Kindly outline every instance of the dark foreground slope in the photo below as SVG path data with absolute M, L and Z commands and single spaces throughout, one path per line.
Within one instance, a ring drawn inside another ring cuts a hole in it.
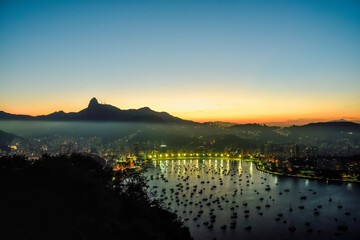
M 39 160 L 31 162 L 22 157 L 6 157 L 0 158 L 0 187 L 1 191 L 0 208 L 2 221 L 0 236 L 9 239 L 140 239 L 191 239 L 188 229 L 177 219 L 176 215 L 164 210 L 156 202 L 150 201 L 145 192 L 145 182 L 141 175 L 133 171 L 113 173 L 110 169 L 103 169 L 100 164 L 88 156 L 75 155 L 70 157 L 51 157 L 45 156 Z M 123 185 L 125 179 L 129 181 L 129 184 Z

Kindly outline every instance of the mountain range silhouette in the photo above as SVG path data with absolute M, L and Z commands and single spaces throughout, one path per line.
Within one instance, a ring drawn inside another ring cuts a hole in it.
M 78 112 L 74 112 L 66 113 L 62 111 L 58 111 L 47 115 L 34 116 L 24 115 L 20 115 L 12 114 L 0 111 L 0 120 L 37 120 L 60 121 L 119 121 L 140 122 L 163 123 L 192 123 L 192 121 L 188 121 L 171 115 L 165 112 L 157 112 L 147 107 L 136 109 L 122 110 L 118 108 L 111 105 L 105 104 L 100 104 L 95 97 L 90 100 L 88 107 Z
M 123 110 L 111 105 L 105 104 L 100 104 L 94 96 L 89 102 L 88 107 L 78 112 L 65 113 L 64 111 L 59 111 L 46 115 L 33 116 L 12 114 L 0 111 L 0 120 L 32 120 L 55 121 L 88 121 L 111 122 L 132 122 L 155 123 L 164 123 L 189 124 L 198 126 L 200 123 L 183 119 L 173 116 L 166 112 L 158 112 L 153 110 L 148 107 L 142 107 L 144 108 Z M 326 131 L 330 128 L 334 130 L 343 131 L 360 131 L 360 124 L 341 119 L 328 122 L 311 123 L 297 126 L 295 125 L 288 128 L 294 130 L 296 129 L 301 130 L 307 129 L 312 130 L 319 130 Z M 266 129 L 272 132 L 274 127 L 258 124 L 233 124 L 226 127 L 228 127 L 233 130 L 262 130 Z M 222 126 L 220 122 L 207 122 L 200 125 L 211 125 Z

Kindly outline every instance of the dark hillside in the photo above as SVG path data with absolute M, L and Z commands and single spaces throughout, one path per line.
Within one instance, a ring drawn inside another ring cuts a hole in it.
M 118 172 L 114 173 L 109 169 L 105 169 L 95 160 L 88 156 L 74 155 L 70 157 L 61 156 L 57 157 L 45 156 L 39 160 L 32 162 L 20 156 L 0 158 L 0 180 L 1 194 L 0 207 L 2 222 L 2 230 L 1 234 L 4 239 L 135 239 L 191 239 L 189 232 L 177 219 L 176 215 L 161 208 L 157 203 L 150 200 L 146 194 L 144 180 L 139 172 Z M 123 179 L 129 180 L 131 187 L 123 188 Z

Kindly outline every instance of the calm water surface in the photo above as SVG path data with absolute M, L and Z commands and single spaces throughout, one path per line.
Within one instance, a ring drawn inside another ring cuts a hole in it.
M 215 159 L 200 159 L 198 160 L 173 160 L 153 161 L 146 173 L 150 187 L 150 191 L 154 193 L 156 198 L 163 200 L 165 206 L 184 220 L 189 229 L 192 236 L 196 239 L 302 239 L 342 239 L 349 238 L 358 239 L 360 235 L 360 210 L 359 206 L 360 194 L 360 185 L 352 183 L 328 183 L 321 181 L 277 176 L 258 171 L 254 163 L 250 162 Z M 347 230 L 342 229 L 338 226 L 346 226 Z

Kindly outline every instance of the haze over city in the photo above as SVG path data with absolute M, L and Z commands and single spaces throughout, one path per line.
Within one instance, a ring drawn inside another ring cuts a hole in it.
M 0 5 L 0 109 L 8 113 L 36 115 L 48 114 L 55 111 L 76 112 L 82 109 L 94 95 L 102 102 L 109 103 L 122 109 L 140 108 L 146 106 L 157 111 L 164 111 L 181 118 L 200 122 L 213 121 L 226 121 L 238 123 L 269 123 L 286 125 L 343 119 L 358 122 L 360 118 L 360 6 L 358 1 L 320 1 L 3 1 Z

